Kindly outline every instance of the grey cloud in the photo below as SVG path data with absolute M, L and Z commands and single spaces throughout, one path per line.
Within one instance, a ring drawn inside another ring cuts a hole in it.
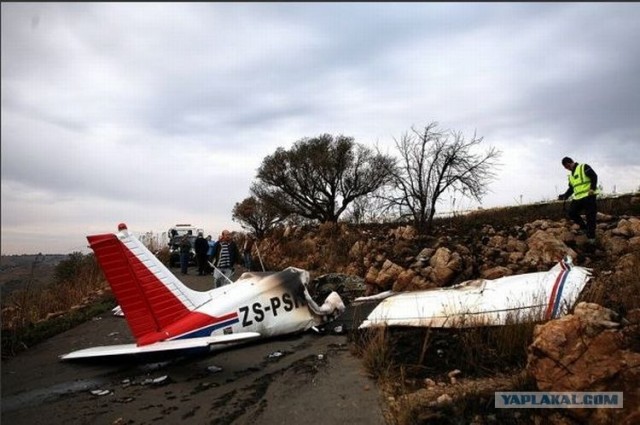
M 547 3 L 191 3 L 126 4 L 122 3 L 2 3 L 2 111 L 3 251 L 6 235 L 19 235 L 27 220 L 38 220 L 23 211 L 36 208 L 64 227 L 64 212 L 44 207 L 55 202 L 84 212 L 73 217 L 84 228 L 110 223 L 117 216 L 132 217 L 138 225 L 172 222 L 179 215 L 199 217 L 202 221 L 225 222 L 234 203 L 243 199 L 262 157 L 301 138 L 326 132 L 354 135 L 359 142 L 389 146 L 403 131 L 435 121 L 470 136 L 475 130 L 522 165 L 503 167 L 495 196 L 486 202 L 510 203 L 519 192 L 533 198 L 548 195 L 565 177 L 557 159 L 567 154 L 586 158 L 602 170 L 604 181 L 624 182 L 629 176 L 615 174 L 620 167 L 637 170 L 640 55 L 640 9 L 637 4 Z M 519 187 L 513 174 L 524 170 L 539 178 L 534 187 Z M 105 208 L 93 208 L 87 198 Z

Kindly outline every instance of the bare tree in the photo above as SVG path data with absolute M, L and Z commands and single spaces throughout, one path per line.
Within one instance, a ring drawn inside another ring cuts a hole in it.
M 370 149 L 355 143 L 353 138 L 340 135 L 336 137 L 326 134 L 317 137 L 301 139 L 289 150 L 278 148 L 274 154 L 265 158 L 257 173 L 257 180 L 251 188 L 252 192 L 264 203 L 273 207 L 283 215 L 295 214 L 312 220 L 336 222 L 340 216 L 354 200 L 373 192 L 389 181 L 394 160 L 390 157 L 375 153 Z
M 480 201 L 487 191 L 487 185 L 495 176 L 495 170 L 501 152 L 491 147 L 483 154 L 475 154 L 470 151 L 484 140 L 475 136 L 468 140 L 459 132 L 437 130 L 438 123 L 432 122 L 421 131 L 412 127 L 411 133 L 405 133 L 399 140 L 395 139 L 395 145 L 401 157 L 398 166 L 393 172 L 393 190 L 385 196 L 390 208 L 397 207 L 408 217 L 412 219 L 416 228 L 425 233 L 430 230 L 437 205 L 443 193 L 452 190 L 459 191 L 464 195 Z
M 269 206 L 264 204 L 254 196 L 250 196 L 241 202 L 235 204 L 232 213 L 232 219 L 240 223 L 243 228 L 253 233 L 257 239 L 262 239 L 267 232 L 272 229 L 275 225 L 284 220 L 285 217 L 281 216 L 278 212 Z
M 377 194 L 374 193 L 354 200 L 350 207 L 346 212 L 345 220 L 354 224 L 375 223 L 393 223 L 398 221 L 399 217 L 388 205 L 385 199 Z

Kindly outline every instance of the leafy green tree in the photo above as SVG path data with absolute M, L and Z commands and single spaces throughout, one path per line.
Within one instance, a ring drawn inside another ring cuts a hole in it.
M 354 142 L 353 138 L 340 135 L 335 137 L 327 133 L 314 138 L 305 138 L 296 142 L 291 149 L 278 148 L 275 153 L 266 157 L 258 170 L 257 179 L 251 189 L 258 199 L 277 210 L 283 216 L 294 214 L 313 220 L 324 222 L 337 222 L 340 216 L 354 200 L 374 192 L 390 180 L 394 162 L 392 158 L 381 154 Z
M 250 196 L 242 201 L 235 204 L 232 213 L 232 219 L 240 223 L 243 228 L 253 233 L 257 239 L 262 239 L 263 236 L 277 224 L 285 219 L 274 208 L 262 202 L 254 196 Z

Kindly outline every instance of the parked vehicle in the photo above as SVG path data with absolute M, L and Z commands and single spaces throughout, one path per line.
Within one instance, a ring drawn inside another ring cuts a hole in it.
M 176 236 L 171 239 L 169 244 L 170 248 L 169 267 L 180 267 L 180 244 L 183 236 Z M 196 258 L 194 246 L 195 242 L 196 236 L 189 236 L 189 241 L 191 245 L 191 249 L 189 255 L 189 266 L 196 265 Z
M 170 255 L 169 260 L 169 268 L 180 266 L 180 250 L 179 246 L 183 236 L 185 235 L 189 235 L 189 239 L 191 246 L 189 257 L 189 266 L 196 265 L 197 263 L 195 252 L 195 240 L 200 232 L 204 233 L 203 229 L 189 224 L 178 224 L 168 229 Z
M 203 229 L 193 225 L 189 224 L 177 224 L 168 229 L 168 235 L 171 240 L 176 236 L 182 236 L 186 234 L 196 236 L 200 232 L 204 233 Z

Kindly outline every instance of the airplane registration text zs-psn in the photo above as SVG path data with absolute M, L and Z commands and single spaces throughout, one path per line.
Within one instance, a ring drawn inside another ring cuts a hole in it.
M 116 233 L 87 236 L 88 241 L 121 308 L 136 343 L 95 347 L 72 352 L 61 356 L 62 360 L 193 350 L 211 351 L 218 346 L 224 347 L 256 338 L 269 337 L 303 331 L 334 319 L 346 309 L 339 295 L 333 291 L 321 306 L 315 303 L 308 292 L 309 272 L 291 267 L 279 272 L 245 273 L 234 283 L 204 292 L 191 290 L 166 268 L 124 225 L 120 224 Z

